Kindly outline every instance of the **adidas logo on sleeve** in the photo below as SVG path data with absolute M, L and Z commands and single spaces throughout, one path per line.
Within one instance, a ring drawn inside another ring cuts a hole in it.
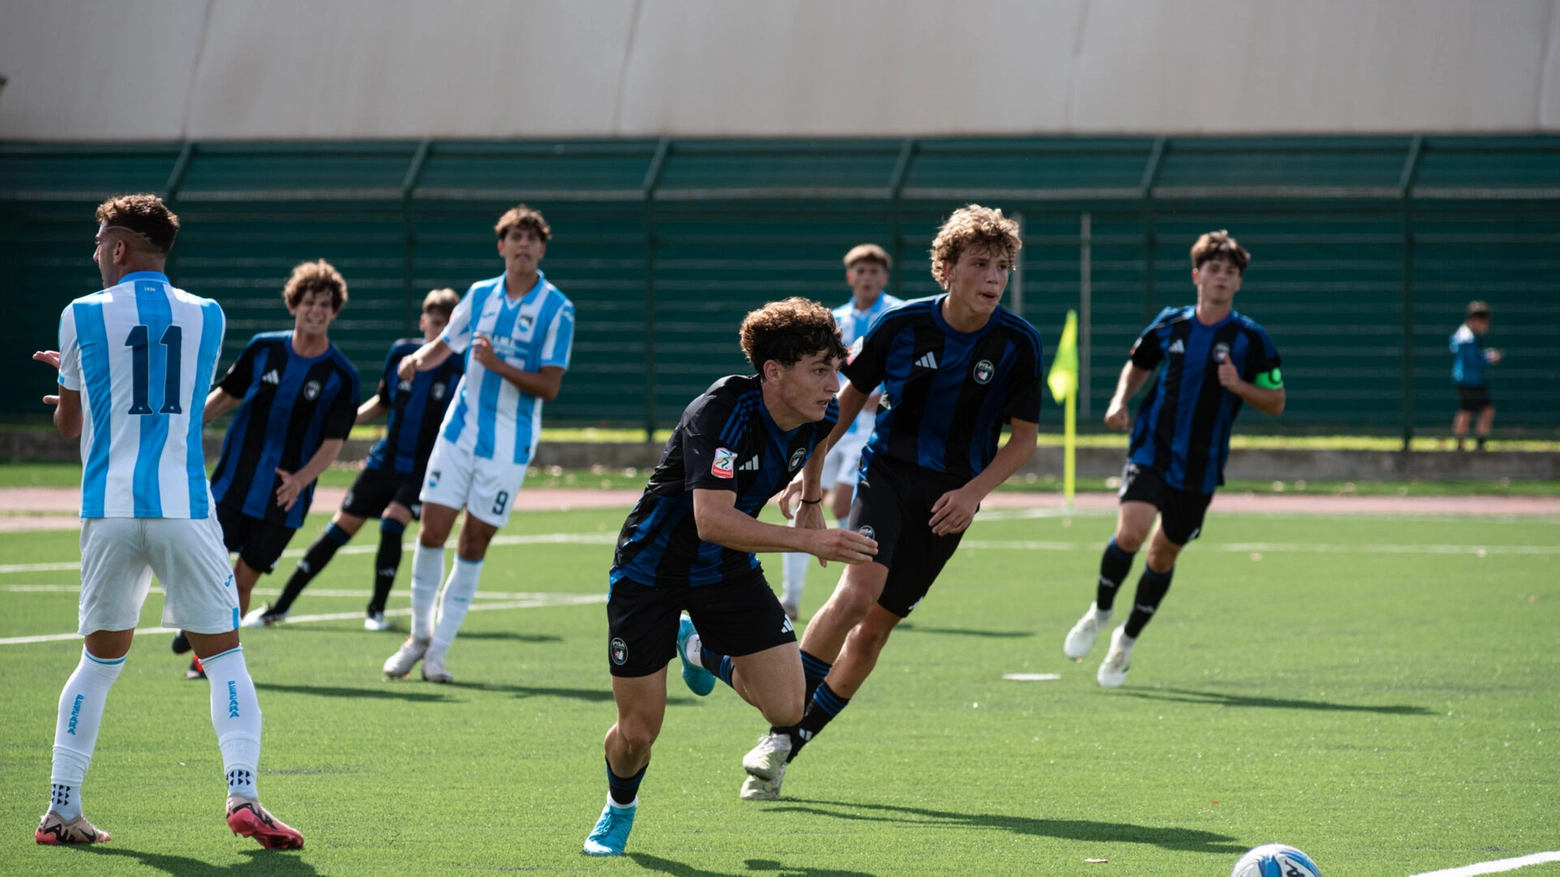
M 278 370 L 272 369 L 264 374 L 261 379 L 262 382 L 273 385 L 279 385 L 280 381 L 280 375 Z
M 921 357 L 914 361 L 914 365 L 920 367 L 934 370 L 938 368 L 938 363 L 934 352 L 928 352 Z

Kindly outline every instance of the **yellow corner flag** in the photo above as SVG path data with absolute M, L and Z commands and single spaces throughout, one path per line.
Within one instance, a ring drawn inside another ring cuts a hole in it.
M 1077 313 L 1069 309 L 1047 382 L 1054 398 L 1064 404 L 1064 500 L 1067 510 L 1072 508 L 1075 486 L 1076 397 L 1079 384 L 1079 364 L 1077 348 Z
M 1048 378 L 1048 385 L 1055 400 L 1059 402 L 1067 402 L 1077 390 L 1079 382 L 1079 366 L 1077 348 L 1077 313 L 1073 310 L 1069 310 Z

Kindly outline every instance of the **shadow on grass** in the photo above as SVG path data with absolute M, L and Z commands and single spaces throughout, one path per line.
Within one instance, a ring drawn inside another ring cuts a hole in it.
M 748 871 L 737 874 L 705 870 L 648 854 L 630 853 L 628 857 L 647 870 L 680 877 L 743 877 L 752 872 L 774 873 L 778 877 L 875 877 L 868 872 L 788 866 L 774 860 L 749 859 L 745 861 Z
M 1121 694 L 1144 699 L 1228 707 L 1251 707 L 1373 713 L 1387 715 L 1420 716 L 1437 715 L 1426 707 L 1403 705 L 1376 706 L 1238 695 L 1226 693 L 1165 688 L 1127 691 Z
M 514 694 L 517 698 L 540 697 L 556 697 L 594 703 L 614 701 L 611 689 L 586 689 L 555 687 L 529 686 L 511 684 L 476 682 L 460 682 L 449 683 L 449 688 L 466 689 L 476 691 Z M 666 702 L 668 706 L 681 706 L 692 705 L 698 702 L 692 697 L 668 697 Z
M 922 627 L 907 623 L 896 624 L 896 630 L 918 633 L 995 638 L 1027 638 L 1035 635 L 1034 631 L 1008 631 L 953 628 L 944 628 Z
M 231 865 L 221 866 L 186 857 L 146 852 L 97 844 L 72 848 L 87 854 L 132 859 L 145 866 L 175 877 L 232 877 L 236 875 L 280 875 L 284 877 L 314 877 L 319 873 L 314 866 L 300 859 L 295 853 L 253 849 L 244 850 L 241 854 L 248 857 L 246 861 Z M 105 861 L 104 874 L 112 872 Z
M 1231 837 L 1201 830 L 1172 827 L 1158 827 L 1086 820 L 1048 819 L 995 814 L 965 813 L 889 805 L 793 799 L 791 804 L 775 805 L 767 809 L 813 814 L 854 821 L 900 823 L 926 828 L 973 828 L 1006 830 L 1019 835 L 1105 843 L 1131 843 L 1148 844 L 1170 850 L 1217 854 L 1240 854 L 1250 846 Z M 845 808 L 845 812 L 829 809 L 822 807 Z
M 412 702 L 444 702 L 448 700 L 447 696 L 442 692 L 419 691 L 393 684 L 370 688 L 327 686 L 290 685 L 256 682 L 255 687 L 259 690 L 303 694 L 326 697 L 376 699 L 397 699 Z
M 555 643 L 564 641 L 562 636 L 543 634 L 531 634 L 503 631 L 473 631 L 469 632 L 463 632 L 458 636 L 462 640 L 495 640 L 534 643 Z

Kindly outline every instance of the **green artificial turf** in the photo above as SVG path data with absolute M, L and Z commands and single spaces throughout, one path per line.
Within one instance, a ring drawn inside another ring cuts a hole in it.
M 1174 588 L 1139 643 L 1125 688 L 1102 691 L 1093 679 L 1105 642 L 1081 665 L 1061 656 L 1061 638 L 1090 601 L 1109 515 L 984 514 L 929 596 L 893 637 L 874 675 L 837 720 L 791 765 L 780 802 L 741 802 L 741 758 L 765 726 L 726 686 L 697 699 L 672 672 L 665 725 L 647 774 L 627 860 L 587 860 L 578 852 L 606 797 L 600 739 L 613 720 L 602 604 L 473 611 L 448 659 L 455 685 L 383 681 L 378 670 L 403 634 L 364 632 L 356 617 L 244 632 L 245 650 L 265 714 L 260 790 L 269 808 L 307 835 L 306 850 L 270 854 L 229 833 L 221 820 L 223 785 L 205 683 L 187 682 L 165 634 L 141 636 L 113 693 L 83 798 L 88 816 L 115 836 L 101 848 L 37 848 L 29 836 L 45 806 L 57 696 L 79 655 L 79 641 L 0 645 L 0 874 L 295 875 L 539 873 L 709 875 L 1224 875 L 1245 848 L 1277 840 L 1307 850 L 1329 876 L 1413 874 L 1560 848 L 1560 531 L 1560 519 L 1216 515 L 1179 562 Z M 601 595 L 622 510 L 516 514 L 503 537 L 569 534 L 576 541 L 496 545 L 488 558 L 478 604 L 519 600 L 507 594 Z M 16 568 L 78 561 L 75 532 L 0 533 L 0 638 L 67 632 L 75 627 L 74 570 Z M 294 615 L 360 612 L 371 580 L 372 530 L 336 558 L 294 608 Z M 838 572 L 812 570 L 803 617 L 825 600 Z M 1008 682 L 1003 673 L 1058 673 L 1058 681 Z M 326 520 L 315 514 L 293 543 L 302 550 Z M 409 552 L 390 607 L 406 607 Z M 154 590 L 141 624 L 156 627 L 162 603 Z M 1516 873 L 1560 875 L 1560 865 L 1539 865 Z M 260 587 L 279 589 L 292 560 Z

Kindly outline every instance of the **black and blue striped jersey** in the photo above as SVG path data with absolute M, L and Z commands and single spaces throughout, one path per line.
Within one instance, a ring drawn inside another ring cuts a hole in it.
M 838 403 L 830 402 L 823 420 L 783 431 L 775 424 L 763 402 L 758 376 L 732 376 L 720 379 L 686 408 L 641 496 L 621 530 L 609 579 L 612 585 L 625 578 L 642 585 L 714 585 L 747 578 L 761 567 L 756 555 L 700 540 L 693 512 L 694 489 L 727 490 L 736 494 L 735 508 L 756 518 L 766 502 L 790 482 L 838 421 Z
M 1132 364 L 1147 371 L 1163 364 L 1159 377 L 1137 410 L 1129 447 L 1129 462 L 1158 470 L 1166 484 L 1176 489 L 1212 494 L 1223 481 L 1223 469 L 1227 460 L 1232 425 L 1244 401 L 1218 383 L 1218 364 L 1226 356 L 1246 382 L 1280 366 L 1282 360 L 1269 334 L 1253 320 L 1232 310 L 1225 319 L 1208 326 L 1197 320 L 1194 306 L 1164 309 L 1136 340 L 1129 354 Z
M 390 408 L 385 435 L 371 448 L 365 468 L 402 474 L 421 474 L 429 459 L 445 414 L 464 371 L 464 357 L 451 355 L 437 368 L 415 374 L 411 380 L 400 379 L 397 373 L 401 360 L 424 346 L 421 340 L 408 338 L 396 341 L 387 355 L 384 371 L 376 394 Z
M 1003 424 L 1013 419 L 1038 423 L 1042 398 L 1042 343 L 1038 332 L 1021 317 L 999 306 L 983 328 L 966 334 L 952 329 L 940 313 L 945 295 L 911 301 L 882 313 L 841 371 L 856 389 L 869 394 L 880 382 L 884 387 L 872 436 L 861 457 L 862 471 L 872 457 L 880 455 L 895 462 L 972 478 L 984 469 L 996 454 Z
M 290 511 L 277 506 L 275 494 L 281 480 L 275 469 L 296 472 L 309 462 L 325 439 L 347 439 L 355 420 L 359 391 L 359 375 L 345 355 L 333 344 L 321 355 L 305 359 L 291 349 L 291 330 L 257 334 L 215 387 L 243 400 L 225 434 L 222 453 L 211 480 L 211 490 L 217 504 L 239 509 L 243 514 L 292 528 L 300 527 L 312 501 L 314 484 L 304 490 Z

